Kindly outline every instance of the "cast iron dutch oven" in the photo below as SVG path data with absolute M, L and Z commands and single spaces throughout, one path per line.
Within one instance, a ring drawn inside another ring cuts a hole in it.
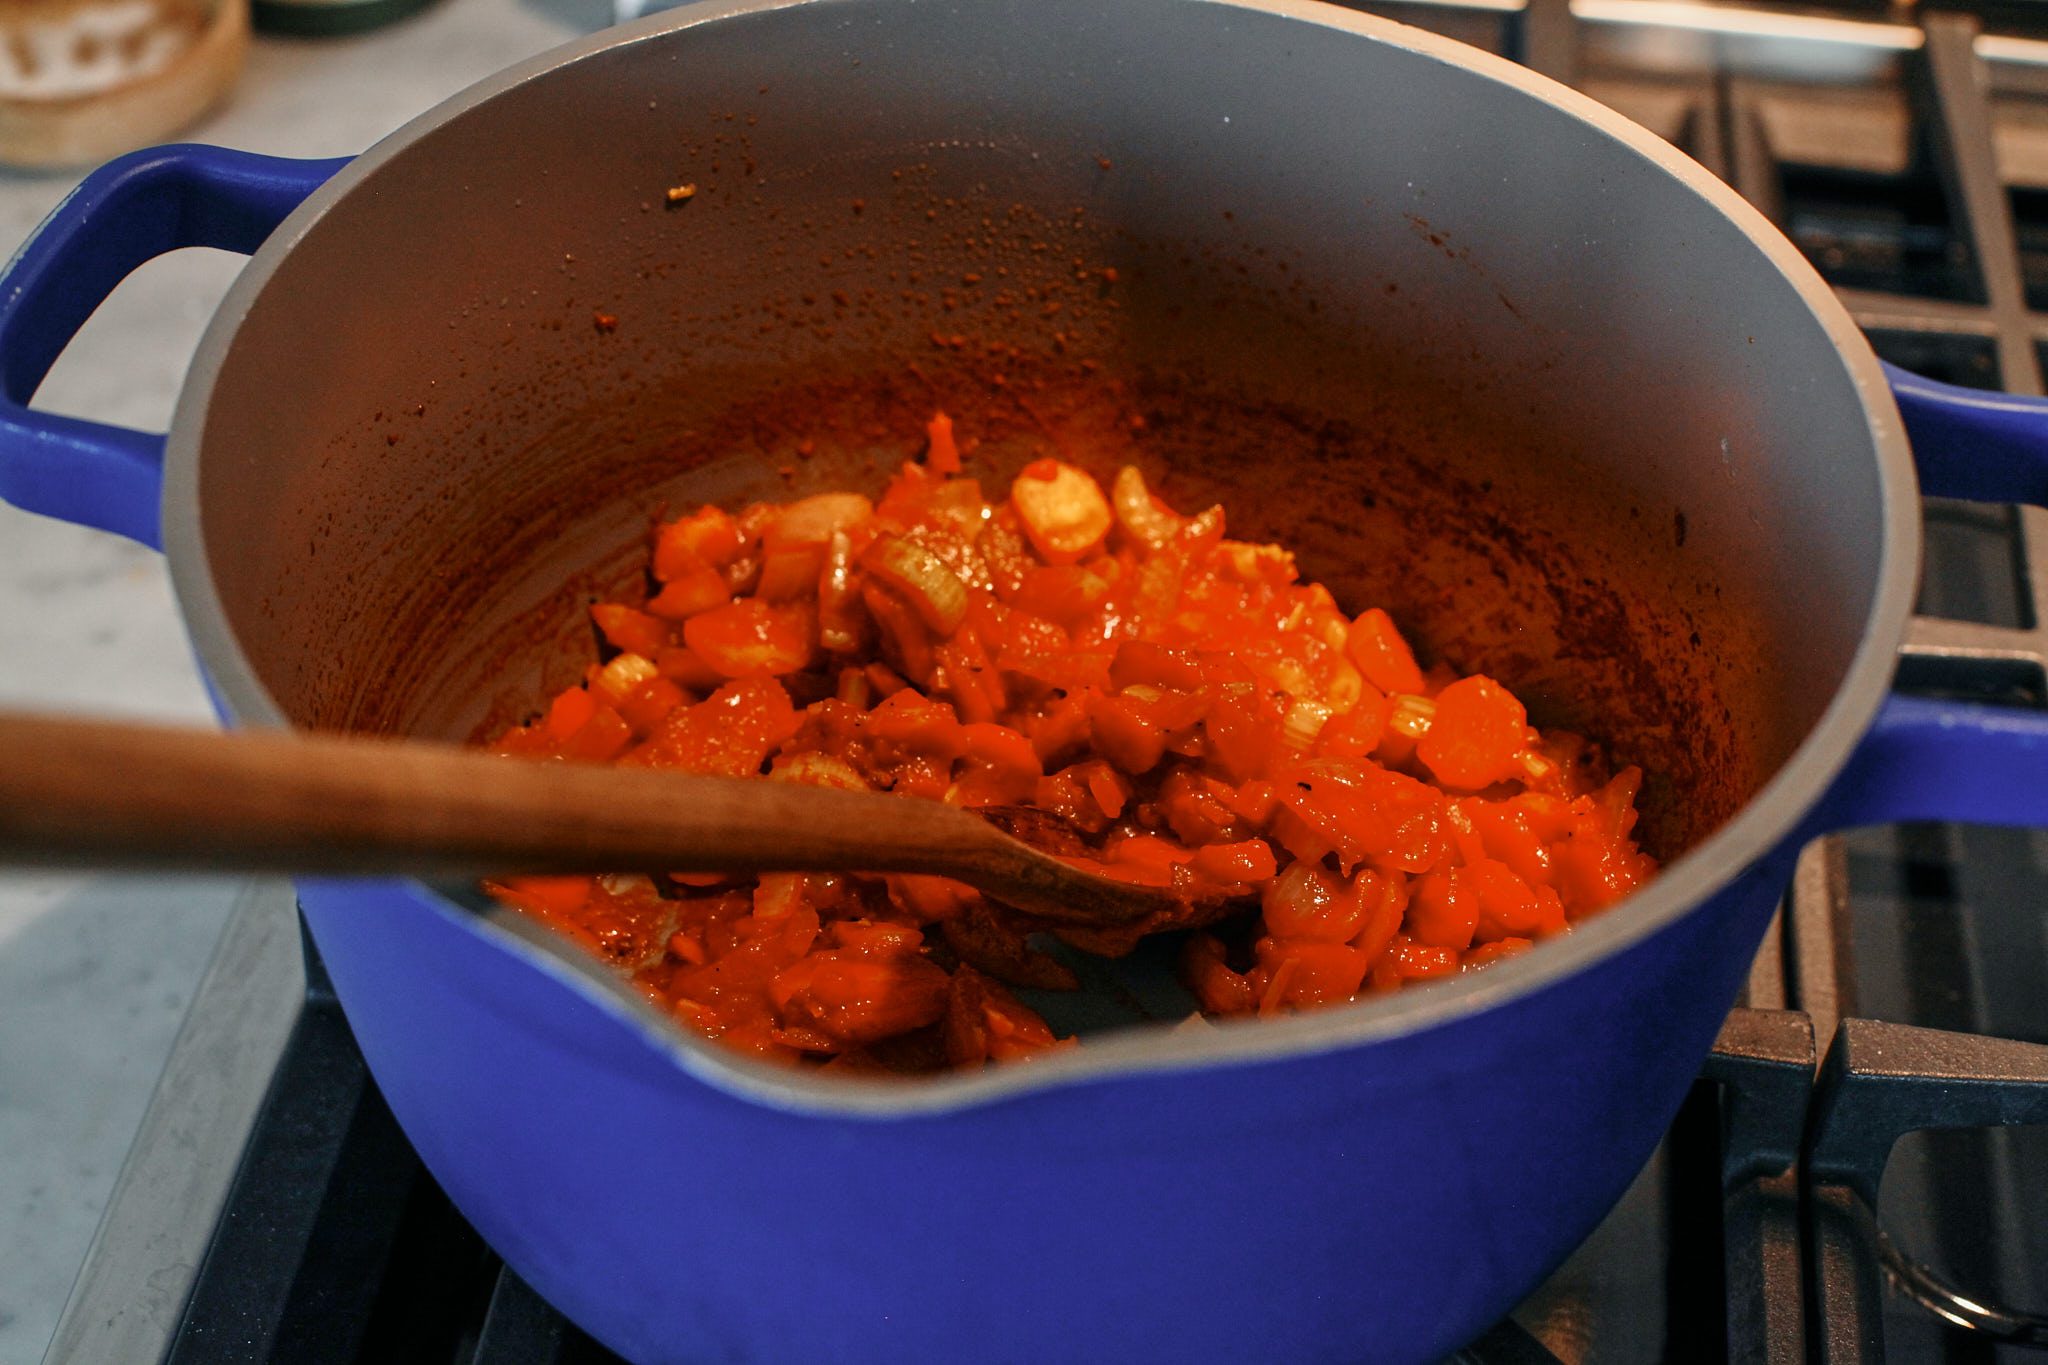
M 1937 389 L 1881 368 L 1827 288 L 1757 213 L 1665 144 L 1568 90 L 1445 39 L 1313 3 L 1185 0 L 717 0 L 603 34 L 484 81 L 350 162 L 296 163 L 188 146 L 137 154 L 91 175 L 11 264 L 0 315 L 6 399 L 0 490 L 13 503 L 165 545 L 197 651 L 231 722 L 475 738 L 575 677 L 591 648 L 581 606 L 626 581 L 656 509 L 876 484 L 942 405 L 980 442 L 972 470 L 995 488 L 1033 454 L 1144 464 L 1176 506 L 1224 502 L 1238 536 L 1284 539 L 1351 610 L 1385 604 L 1430 655 L 1493 674 L 1650 773 L 1643 830 L 1667 870 L 1625 904 L 1520 958 L 1446 983 L 1282 1021 L 1115 1032 L 1036 1064 L 881 1085 L 762 1068 L 690 1039 L 577 966 L 449 894 L 410 882 L 301 884 L 305 916 L 375 1079 L 435 1178 L 521 1277 L 631 1361 L 1432 1361 L 1526 1294 L 1601 1218 L 1651 1152 L 1717 1033 L 1804 838 L 1841 825 L 1910 816 L 2048 823 L 2042 716 L 1887 695 L 1918 571 L 1913 438 L 1929 491 L 2019 501 L 2048 493 L 2039 406 Z M 53 417 L 24 406 L 77 324 L 141 260 L 193 243 L 254 253 L 204 339 L 167 439 Z

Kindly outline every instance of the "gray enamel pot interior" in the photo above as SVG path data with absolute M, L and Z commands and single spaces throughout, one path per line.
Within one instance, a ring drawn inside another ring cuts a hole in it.
M 305 204 L 247 268 L 202 345 L 169 444 L 165 535 L 183 605 L 220 696 L 238 722 L 476 737 L 529 712 L 591 657 L 584 604 L 628 582 L 657 509 L 878 485 L 942 406 L 977 445 L 969 470 L 998 491 L 1021 462 L 1054 451 L 1103 471 L 1137 461 L 1176 506 L 1226 505 L 1235 536 L 1284 540 L 1349 609 L 1385 605 L 1428 655 L 1494 674 L 1530 698 L 1535 720 L 1582 730 L 1650 773 L 1643 830 L 1667 872 L 1621 908 L 1510 963 L 1436 987 L 1276 1024 L 1115 1037 L 1042 1065 L 918 1084 L 855 1086 L 755 1068 L 678 1037 L 559 961 L 418 887 L 306 888 L 309 919 L 375 1075 L 437 1178 L 535 1286 L 632 1359 L 893 1359 L 968 1348 L 990 1291 L 930 1278 L 995 1230 L 1045 1257 L 1053 1307 L 996 1313 L 1017 1357 L 1431 1359 L 1525 1293 L 1621 1191 L 1677 1105 L 1767 919 L 1787 837 L 1881 700 L 1916 570 L 1910 471 L 1883 379 L 1846 316 L 1792 250 L 1728 191 L 1639 129 L 1507 64 L 1399 26 L 1309 4 L 841 2 L 693 7 L 615 31 L 487 81 L 376 146 Z M 908 1205 L 792 1172 L 807 1143 L 919 1187 Z M 1426 1154 L 1442 1164 L 1427 1188 L 1337 1153 Z M 736 1229 L 751 1219 L 823 1223 L 777 1247 Z M 1219 1222 L 1169 1192 L 1195 1180 L 1232 1215 Z M 1545 1193 L 1516 1200 L 1498 1173 L 1519 1160 Z M 1338 1183 L 1273 1190 L 1276 1161 Z M 1107 1217 L 1130 1236 L 1110 1246 L 1073 1222 Z M 1199 1236 L 1201 1273 L 1163 1277 Z M 650 1190 L 675 1214 L 648 1228 Z M 784 1286 L 749 1300 L 751 1272 Z

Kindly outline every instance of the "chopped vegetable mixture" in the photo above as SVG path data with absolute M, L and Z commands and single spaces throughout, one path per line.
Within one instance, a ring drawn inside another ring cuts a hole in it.
M 1657 867 L 1632 841 L 1639 769 L 1609 774 L 1597 750 L 1573 735 L 1530 728 L 1521 702 L 1493 678 L 1422 666 L 1384 610 L 1348 617 L 1320 584 L 1302 584 L 1285 548 L 1226 539 L 1223 508 L 1176 513 L 1128 466 L 1105 488 L 1087 471 L 1051 458 L 1026 466 L 1000 501 L 966 476 L 949 419 L 933 418 L 923 463 L 906 463 L 878 501 L 842 492 L 730 513 L 710 505 L 657 528 L 645 600 L 592 606 L 609 658 L 496 747 L 513 754 L 882 791 L 978 809 L 1015 834 L 1107 875 L 1190 892 L 1185 909 L 1114 928 L 1039 923 L 943 878 L 878 874 L 520 878 L 490 885 L 494 894 L 583 942 L 684 1023 L 750 1054 L 837 1069 L 904 1073 L 1017 1059 L 1066 1044 L 1009 988 L 1074 989 L 1074 972 L 1031 940 L 1044 932 L 1091 952 L 1121 955 L 1146 934 L 1182 930 L 1181 976 L 1207 1013 L 1259 1015 L 1334 1003 L 1484 966 L 1616 902 Z

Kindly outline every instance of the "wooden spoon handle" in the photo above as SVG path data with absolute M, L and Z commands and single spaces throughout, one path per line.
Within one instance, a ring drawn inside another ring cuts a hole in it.
M 267 732 L 212 732 L 36 717 L 0 716 L 0 861 L 77 867 L 290 872 L 464 879 L 495 875 L 617 871 L 896 871 L 951 876 L 1031 913 L 1095 923 L 1129 920 L 1149 911 L 1146 903 L 1022 844 L 966 812 L 939 803 L 752 779 L 690 776 L 651 770 L 519 760 L 419 741 Z

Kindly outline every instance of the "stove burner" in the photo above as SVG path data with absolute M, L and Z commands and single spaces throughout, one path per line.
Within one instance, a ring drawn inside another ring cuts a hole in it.
M 2048 1347 L 2048 1316 L 2006 1309 L 1972 1300 L 1925 1265 L 1901 1251 L 1888 1235 L 1880 1229 L 1876 1230 L 1877 1254 L 1887 1274 L 1902 1292 L 1945 1322 L 1979 1333 L 1994 1341 L 2030 1347 Z

